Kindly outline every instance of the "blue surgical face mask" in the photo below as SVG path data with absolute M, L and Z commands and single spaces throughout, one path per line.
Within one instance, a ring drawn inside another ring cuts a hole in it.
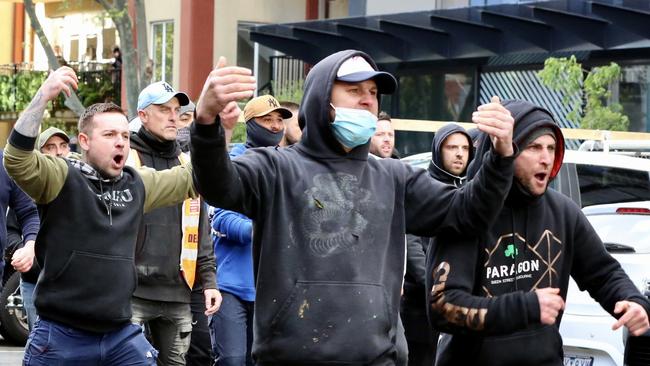
M 339 107 L 335 107 L 331 105 L 335 112 L 335 118 L 332 124 L 333 133 L 339 142 L 345 146 L 351 149 L 364 144 L 374 135 L 376 128 L 377 120 L 377 116 L 367 110 Z

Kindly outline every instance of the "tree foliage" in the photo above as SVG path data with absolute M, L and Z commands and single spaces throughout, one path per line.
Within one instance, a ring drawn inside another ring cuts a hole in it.
M 231 143 L 242 143 L 246 142 L 246 124 L 244 123 L 237 123 L 235 126 L 231 139 Z
M 622 111 L 622 105 L 611 100 L 611 85 L 619 79 L 621 71 L 620 66 L 613 62 L 606 66 L 595 67 L 588 71 L 583 69 L 581 65 L 573 55 L 569 58 L 557 58 L 551 57 L 545 60 L 544 69 L 537 73 L 543 84 L 552 89 L 564 93 L 563 102 L 569 105 L 572 111 L 567 114 L 567 119 L 579 124 L 581 128 L 626 131 L 629 125 L 629 119 Z M 579 94 L 582 98 L 570 98 Z
M 46 78 L 47 73 L 40 71 L 31 71 L 23 70 L 11 75 L 0 75 L 0 111 L 20 111 L 26 108 Z

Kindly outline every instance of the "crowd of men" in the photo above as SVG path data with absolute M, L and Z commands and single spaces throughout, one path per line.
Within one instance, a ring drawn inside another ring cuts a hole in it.
M 67 66 L 51 72 L 15 125 L 2 158 L 7 173 L 0 204 L 14 208 L 23 229 L 24 246 L 15 252 L 11 264 L 23 274 L 21 286 L 31 330 L 24 357 L 24 365 L 429 365 L 563 365 L 562 342 L 558 331 L 570 275 L 617 319 L 612 328 L 626 327 L 634 337 L 647 332 L 650 304 L 609 254 L 578 207 L 567 198 L 547 188 L 562 164 L 564 137 L 548 110 L 527 101 L 501 101 L 497 96 L 473 112 L 474 132 L 450 123 L 436 133 L 431 146 L 431 163 L 426 171 L 400 162 L 391 117 L 379 110 L 379 95 L 394 93 L 398 81 L 389 73 L 378 70 L 372 58 L 360 51 L 346 50 L 328 56 L 309 70 L 300 104 L 280 102 L 268 94 L 251 99 L 258 83 L 249 69 L 228 65 L 222 57 L 208 76 L 197 104 L 165 82 L 152 83 L 139 93 L 137 119 L 130 124 L 120 107 L 107 102 L 89 106 L 78 121 L 78 153 L 69 153 L 70 135 L 53 127 L 39 134 L 46 103 L 77 88 L 77 74 Z M 244 108 L 246 142 L 230 146 L 230 138 L 240 116 L 240 100 L 248 100 Z

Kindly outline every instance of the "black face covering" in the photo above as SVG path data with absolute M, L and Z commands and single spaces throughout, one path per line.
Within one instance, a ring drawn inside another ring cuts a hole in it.
M 284 130 L 281 130 L 275 133 L 267 129 L 256 123 L 254 119 L 252 119 L 247 122 L 246 129 L 247 136 L 246 147 L 250 148 L 259 147 L 277 146 L 281 140 L 284 134 Z
M 175 157 L 179 155 L 180 151 L 179 147 L 175 140 L 161 140 L 156 137 L 143 126 L 142 126 L 137 133 L 137 134 L 142 140 L 145 143 L 160 154 L 160 156 L 165 157 Z

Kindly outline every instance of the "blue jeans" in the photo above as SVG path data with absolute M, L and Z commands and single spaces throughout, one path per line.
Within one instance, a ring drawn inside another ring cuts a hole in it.
M 34 300 L 33 296 L 35 287 L 34 283 L 27 282 L 20 279 L 20 288 L 22 299 L 24 309 L 26 313 L 29 327 L 30 331 L 33 329 L 37 318 L 36 310 L 34 304 Z
M 222 302 L 219 311 L 209 318 L 210 334 L 215 361 L 215 366 L 252 366 L 251 349 L 252 345 L 253 317 L 254 302 L 245 301 L 229 293 L 222 291 Z
M 29 337 L 25 350 L 23 366 L 49 366 L 53 365 L 70 366 L 103 366 L 134 365 L 156 365 L 157 352 L 145 338 L 140 326 L 133 324 L 128 324 L 115 331 L 104 333 L 97 333 L 89 332 L 70 327 L 57 322 L 39 319 Z

